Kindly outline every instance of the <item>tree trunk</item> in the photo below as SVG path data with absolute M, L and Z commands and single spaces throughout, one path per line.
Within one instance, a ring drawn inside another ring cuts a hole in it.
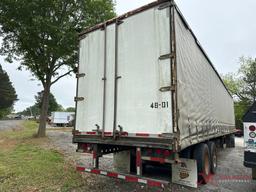
M 45 137 L 46 135 L 46 122 L 48 115 L 49 98 L 51 82 L 50 78 L 47 78 L 44 88 L 43 92 L 42 105 L 40 113 L 40 118 L 38 131 L 37 136 L 40 137 Z

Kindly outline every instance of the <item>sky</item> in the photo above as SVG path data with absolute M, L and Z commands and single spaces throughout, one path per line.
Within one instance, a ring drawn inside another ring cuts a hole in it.
M 231 72 L 236 72 L 239 67 L 239 58 L 242 56 L 256 57 L 256 26 L 255 22 L 256 14 L 256 0 L 176 0 L 177 5 L 185 17 L 188 23 L 194 32 L 197 38 L 217 70 L 221 74 L 225 74 Z M 29 71 L 17 71 L 19 64 L 17 63 L 10 64 L 5 62 L 3 57 L 0 57 L 0 62 L 4 70 L 6 70 L 17 92 L 19 101 L 15 103 L 14 107 L 16 112 L 20 111 L 34 104 L 34 95 L 43 89 L 38 81 L 34 80 Z M 76 85 L 76 80 L 74 76 L 68 76 L 58 81 L 51 89 L 59 104 L 66 108 L 67 107 L 74 106 L 74 100 Z M 116 11 L 118 15 L 122 14 L 151 2 L 153 0 L 116 0 Z

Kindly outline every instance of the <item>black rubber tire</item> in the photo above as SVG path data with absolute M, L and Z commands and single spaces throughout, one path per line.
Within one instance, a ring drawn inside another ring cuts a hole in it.
M 256 168 L 252 168 L 252 179 L 255 180 L 256 180 Z
M 235 146 L 235 138 L 234 134 L 229 134 L 231 135 L 228 135 L 226 139 L 228 149 L 229 148 L 234 148 Z
M 210 155 L 210 169 L 212 174 L 215 174 L 217 170 L 217 148 L 215 143 L 211 141 L 207 142 L 207 144 L 209 149 Z
M 210 173 L 210 154 L 209 150 L 208 145 L 204 143 L 201 143 L 196 145 L 193 151 L 193 157 L 197 162 L 198 178 L 198 182 L 204 184 L 205 184 L 209 181 L 208 180 Z
M 135 150 L 133 150 L 130 155 L 130 173 L 136 173 L 136 161 Z
M 192 155 L 192 152 L 191 147 L 188 147 L 184 149 L 179 153 L 179 157 L 181 158 L 184 158 L 191 159 Z

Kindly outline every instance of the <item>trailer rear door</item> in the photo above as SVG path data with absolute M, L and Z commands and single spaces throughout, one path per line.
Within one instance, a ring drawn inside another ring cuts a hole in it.
M 132 133 L 148 133 L 153 134 L 170 133 L 172 129 L 171 93 L 169 88 L 171 80 L 170 59 L 171 58 L 159 59 L 159 57 L 170 53 L 170 17 L 169 8 L 167 8 L 159 11 L 157 7 L 128 18 L 118 27 L 118 74 L 121 78 L 118 80 L 117 91 L 117 126 L 121 126 L 123 130 Z
M 171 81 L 170 56 L 170 6 L 160 10 L 157 6 L 124 19 L 117 24 L 112 24 L 87 34 L 86 38 L 82 39 L 80 43 L 80 56 L 79 73 L 85 73 L 85 76 L 78 79 L 78 86 L 77 97 L 84 97 L 84 100 L 77 102 L 76 129 L 83 132 L 89 132 L 94 130 L 98 126 L 106 132 L 112 132 L 121 128 L 125 132 L 130 134 L 143 133 L 151 134 L 172 133 L 172 113 L 170 83 Z

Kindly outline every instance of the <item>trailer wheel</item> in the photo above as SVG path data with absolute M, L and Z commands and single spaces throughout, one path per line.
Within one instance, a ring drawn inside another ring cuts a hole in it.
M 235 138 L 234 134 L 231 134 L 227 136 L 227 147 L 232 148 L 236 147 L 235 146 Z
M 198 182 L 201 183 L 206 184 L 208 182 L 208 178 L 210 174 L 210 156 L 209 149 L 207 145 L 203 143 L 199 143 L 201 144 L 196 145 L 194 150 L 193 153 L 193 158 L 197 161 L 198 177 Z
M 256 168 L 252 168 L 252 179 L 255 180 L 256 180 Z
M 179 153 L 180 158 L 184 158 L 191 159 L 192 153 L 191 147 L 188 147 L 184 149 L 180 152 L 180 155 Z
M 210 166 L 211 173 L 215 174 L 217 170 L 217 149 L 215 143 L 211 141 L 207 142 L 207 144 L 209 149 L 210 155 L 210 163 L 211 161 Z

